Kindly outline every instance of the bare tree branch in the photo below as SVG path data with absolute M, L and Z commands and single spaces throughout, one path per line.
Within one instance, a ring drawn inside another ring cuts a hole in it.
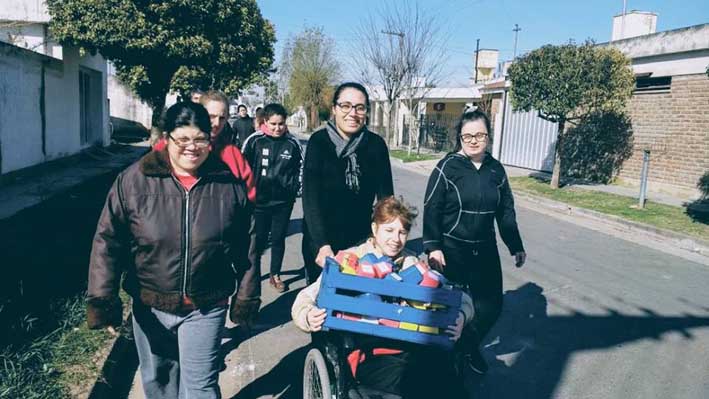
M 354 32 L 357 41 L 353 52 L 356 58 L 352 64 L 357 68 L 355 72 L 365 84 L 378 88 L 386 99 L 386 111 L 388 123 L 386 135 L 390 142 L 393 134 L 395 119 L 392 114 L 398 111 L 396 105 L 397 101 L 403 98 L 407 99 L 409 109 L 413 112 L 413 105 L 418 103 L 432 87 L 436 86 L 442 77 L 443 60 L 446 56 L 447 35 L 443 31 L 443 21 L 438 14 L 421 8 L 417 2 L 396 2 L 387 0 L 364 17 Z

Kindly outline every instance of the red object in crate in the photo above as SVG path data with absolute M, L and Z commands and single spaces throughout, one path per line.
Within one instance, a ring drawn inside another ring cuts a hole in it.
M 399 328 L 400 322 L 398 321 L 387 319 L 381 318 L 379 319 L 378 320 L 380 325 L 381 325 L 394 328 Z
M 391 263 L 381 261 L 373 265 L 374 268 L 378 278 L 384 278 L 389 274 L 393 272 L 393 269 Z
M 361 321 L 362 317 L 363 316 L 358 315 L 341 312 L 336 313 L 336 318 L 341 318 L 345 320 L 357 321 Z
M 423 276 L 422 281 L 418 284 L 421 286 L 433 288 L 438 288 L 440 285 L 440 280 L 439 275 L 435 273 L 430 270 L 429 270 L 422 274 L 424 275 Z
M 361 264 L 357 265 L 356 271 L 358 276 L 370 278 L 377 278 L 377 274 L 373 265 L 368 263 L 359 263 Z
M 357 255 L 351 252 L 343 251 L 338 251 L 337 255 L 336 255 L 335 259 L 342 267 L 349 268 L 356 270 L 358 263 L 359 259 Z

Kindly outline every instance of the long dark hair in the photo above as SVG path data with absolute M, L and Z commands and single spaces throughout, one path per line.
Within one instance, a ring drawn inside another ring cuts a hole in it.
M 194 103 L 190 101 L 183 101 L 175 104 L 168 108 L 163 119 L 163 129 L 165 134 L 173 132 L 177 128 L 186 126 L 195 127 L 208 136 L 211 134 L 211 125 L 209 115 L 205 107 L 200 104 Z
M 491 131 L 491 123 L 489 118 L 487 114 L 479 109 L 476 109 L 472 111 L 467 111 L 462 114 L 455 128 L 456 130 L 456 137 L 455 146 L 453 152 L 455 153 L 459 152 L 462 148 L 462 143 L 461 145 L 462 137 L 462 128 L 466 123 L 481 120 L 484 122 L 487 132 L 489 138 Z

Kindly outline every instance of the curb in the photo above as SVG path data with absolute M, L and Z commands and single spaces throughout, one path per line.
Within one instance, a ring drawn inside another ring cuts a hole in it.
M 579 215 L 591 219 L 602 222 L 617 229 L 630 232 L 648 234 L 670 242 L 676 247 L 705 257 L 709 257 L 709 242 L 704 241 L 691 236 L 659 228 L 638 222 L 633 221 L 591 210 L 574 206 L 531 194 L 527 192 L 518 190 L 514 193 L 517 198 L 543 206 L 549 210 L 568 215 Z

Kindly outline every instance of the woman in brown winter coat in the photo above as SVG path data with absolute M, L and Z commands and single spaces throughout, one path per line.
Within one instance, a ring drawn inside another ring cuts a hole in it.
M 226 316 L 228 298 L 233 293 L 237 272 L 242 276 L 232 311 L 234 319 L 245 322 L 253 320 L 261 303 L 259 273 L 251 267 L 246 259 L 250 215 L 246 191 L 242 180 L 237 180 L 219 157 L 210 153 L 210 117 L 203 105 L 185 102 L 175 104 L 166 111 L 165 127 L 166 149 L 150 152 L 119 175 L 111 188 L 97 226 L 90 262 L 88 294 L 88 323 L 91 328 L 121 325 L 121 305 L 118 296 L 119 284 L 124 274 L 123 287 L 133 298 L 133 324 L 145 396 L 151 398 L 219 398 L 217 357 Z M 245 265 L 244 270 L 233 270 L 232 265 Z

